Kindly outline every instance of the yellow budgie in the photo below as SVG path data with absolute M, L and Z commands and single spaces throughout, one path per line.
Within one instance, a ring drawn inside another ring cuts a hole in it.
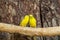
M 25 16 L 22 21 L 21 20 L 20 26 L 26 27 L 26 26 L 28 23 L 29 19 L 29 15 L 25 15 Z
M 29 23 L 30 27 L 36 28 L 36 19 L 32 16 L 34 15 L 29 15 Z
M 31 15 L 26 15 L 23 19 L 20 24 L 20 26 L 25 27 L 26 27 L 26 26 L 29 22 L 30 27 L 35 28 L 36 28 L 36 19 L 32 16 L 34 15 L 29 14 Z M 33 39 L 36 40 L 36 36 L 34 36 Z
M 36 28 L 36 20 L 33 15 L 29 15 L 29 23 L 30 27 L 35 28 Z M 36 40 L 36 36 L 35 37 L 34 35 L 33 40 Z

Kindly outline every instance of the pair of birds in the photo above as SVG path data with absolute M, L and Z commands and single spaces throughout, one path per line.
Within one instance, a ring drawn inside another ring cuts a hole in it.
M 21 20 L 20 26 L 25 27 L 26 27 L 29 22 L 29 26 L 33 28 L 36 28 L 36 20 L 33 15 L 29 14 L 31 15 L 25 15 L 25 16 L 22 21 Z
M 31 15 L 25 15 L 25 16 L 22 21 L 21 20 L 20 26 L 25 27 L 26 27 L 28 23 L 30 27 L 35 28 L 36 28 L 36 20 L 33 15 L 29 14 Z M 33 40 L 36 40 L 36 36 L 35 37 L 34 35 Z

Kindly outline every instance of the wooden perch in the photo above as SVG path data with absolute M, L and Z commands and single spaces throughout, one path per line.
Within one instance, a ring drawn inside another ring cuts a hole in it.
M 32 36 L 53 36 L 60 35 L 60 27 L 53 27 L 41 28 L 34 28 L 26 27 L 22 27 L 10 24 L 2 23 L 0 23 L 0 33 L 2 31 L 3 32 L 16 33 L 27 35 Z

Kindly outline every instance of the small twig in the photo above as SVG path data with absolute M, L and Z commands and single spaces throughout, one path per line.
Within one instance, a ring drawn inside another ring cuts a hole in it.
M 10 24 L 2 23 L 0 23 L 0 33 L 2 31 L 3 32 L 16 33 L 27 35 L 32 36 L 53 36 L 60 35 L 60 27 L 53 27 L 41 28 L 34 28 L 26 27 L 22 27 Z

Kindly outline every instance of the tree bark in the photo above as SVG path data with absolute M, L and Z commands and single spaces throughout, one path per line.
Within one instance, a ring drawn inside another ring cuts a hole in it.
M 58 0 L 42 0 L 41 7 L 41 12 L 43 23 L 43 27 L 52 27 L 59 26 L 60 24 L 60 20 L 59 22 L 60 18 L 59 16 L 60 16 L 59 12 L 60 13 L 58 10 L 60 10 L 59 5 L 59 4 Z M 53 36 L 55 37 L 51 36 L 53 37 L 44 37 L 44 39 L 49 40 L 58 40 L 58 36 Z

